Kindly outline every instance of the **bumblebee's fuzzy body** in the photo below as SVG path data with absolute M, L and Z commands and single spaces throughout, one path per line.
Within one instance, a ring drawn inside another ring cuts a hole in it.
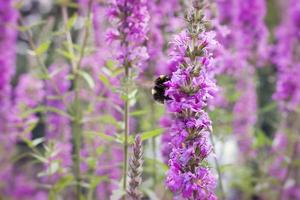
M 155 80 L 154 84 L 155 84 L 152 90 L 152 93 L 154 100 L 158 102 L 164 104 L 162 103 L 166 102 L 164 101 L 169 99 L 169 97 L 165 95 L 166 85 L 164 84 L 168 81 L 170 81 L 170 77 L 166 75 L 161 75 Z

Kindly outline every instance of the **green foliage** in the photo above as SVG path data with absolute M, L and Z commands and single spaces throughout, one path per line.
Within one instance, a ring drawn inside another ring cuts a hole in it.
M 95 83 L 93 79 L 90 74 L 82 70 L 78 70 L 78 72 L 77 72 L 86 82 L 90 88 L 91 89 L 95 88 Z
M 266 136 L 266 135 L 262 130 L 256 129 L 255 140 L 254 144 L 254 148 L 256 149 L 268 146 L 271 146 L 272 144 L 272 140 Z
M 40 56 L 44 54 L 49 48 L 51 43 L 50 41 L 47 41 L 41 44 L 40 45 L 40 46 L 36 48 L 35 52 L 36 56 Z
M 154 137 L 158 136 L 163 133 L 163 129 L 156 129 L 154 130 L 153 130 L 145 132 L 142 133 L 141 136 L 142 141 L 148 140 Z
M 68 31 L 72 29 L 76 22 L 77 21 L 78 15 L 75 13 L 72 17 L 68 19 L 66 26 L 66 27 Z

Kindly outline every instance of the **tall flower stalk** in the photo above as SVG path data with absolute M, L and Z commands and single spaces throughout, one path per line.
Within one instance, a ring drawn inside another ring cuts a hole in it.
M 299 127 L 298 123 L 299 119 L 299 113 L 297 110 L 300 104 L 300 88 L 298 79 L 300 74 L 300 62 L 299 58 L 300 54 L 300 39 L 300 33 L 299 35 L 300 27 L 299 23 L 300 19 L 300 2 L 296 0 L 281 1 L 284 6 L 285 16 L 276 31 L 276 40 L 277 42 L 274 49 L 272 60 L 277 68 L 277 77 L 276 90 L 273 96 L 280 108 L 283 122 L 275 136 L 272 151 L 277 156 L 271 164 L 269 174 L 275 178 L 278 182 L 278 185 L 274 184 L 271 185 L 272 189 L 276 192 L 278 199 L 300 199 L 300 186 L 295 176 L 299 173 L 295 167 L 295 160 L 300 151 Z
M 139 190 L 139 188 L 142 182 L 142 176 L 141 178 L 142 173 L 143 157 L 142 143 L 140 135 L 136 136 L 135 141 L 133 148 L 132 155 L 130 162 L 130 169 L 128 175 L 130 179 L 129 182 L 129 187 L 127 191 L 127 196 L 128 194 L 129 199 L 134 200 L 139 200 L 142 198 L 142 194 Z
M 118 59 L 121 65 L 124 69 L 124 89 L 122 90 L 122 94 L 124 101 L 124 151 L 123 178 L 123 190 L 126 191 L 127 187 L 127 180 L 128 158 L 128 142 L 130 119 L 129 113 L 130 111 L 130 96 L 132 85 L 132 80 L 133 76 L 131 73 L 132 67 L 137 66 L 141 67 L 143 61 L 148 60 L 148 54 L 146 48 L 142 46 L 146 39 L 147 39 L 146 34 L 148 28 L 147 24 L 149 20 L 149 17 L 147 9 L 147 0 L 116 0 L 111 2 L 111 6 L 108 14 L 111 19 L 116 21 L 117 26 L 115 30 L 111 30 L 108 35 L 108 41 L 117 41 L 119 48 L 119 52 Z
M 71 106 L 71 114 L 73 118 L 72 121 L 72 135 L 74 146 L 74 175 L 76 179 L 76 198 L 80 200 L 81 194 L 81 176 L 80 165 L 81 159 L 80 152 L 82 144 L 81 144 L 83 128 L 82 123 L 83 115 L 82 104 L 80 98 L 80 90 L 79 83 L 81 63 L 85 53 L 85 48 L 86 48 L 89 35 L 90 34 L 88 25 L 86 25 L 84 29 L 83 41 L 82 41 L 80 50 L 79 51 L 78 60 L 71 59 L 71 65 L 72 69 L 71 73 L 73 76 L 73 83 L 74 99 Z M 70 55 L 75 56 L 74 46 L 73 43 L 71 33 L 68 29 L 68 18 L 69 18 L 67 9 L 66 5 L 62 5 L 62 13 L 65 29 L 67 44 L 68 51 Z M 93 0 L 89 0 L 88 3 L 87 22 L 90 23 L 91 19 L 91 12 Z
M 1 105 L 0 112 L 0 117 L 1 121 L 0 128 L 0 152 L 7 152 L 3 155 L 1 155 L 0 162 L 0 176 L 1 180 L 10 180 L 13 175 L 13 167 L 10 161 L 13 155 L 13 149 L 16 143 L 16 137 L 17 135 L 13 133 L 15 127 L 10 127 L 12 119 L 11 108 L 13 107 L 11 99 L 12 99 L 12 88 L 10 83 L 15 72 L 16 44 L 17 32 L 16 25 L 18 13 L 12 6 L 13 1 L 9 0 L 7 1 L 1 2 L 0 9 L 0 101 Z M 7 181 L 0 185 L 0 192 L 3 198 L 4 198 L 11 193 L 13 189 L 9 186 L 9 182 Z
M 187 26 L 187 30 L 176 36 L 173 42 L 172 55 L 175 60 L 179 61 L 176 67 L 177 69 L 172 75 L 171 80 L 165 84 L 167 88 L 166 95 L 171 99 L 166 101 L 168 111 L 172 113 L 174 117 L 170 128 L 172 139 L 172 150 L 168 164 L 170 168 L 167 174 L 166 185 L 173 192 L 175 196 L 190 199 L 216 199 L 214 192 L 216 185 L 216 180 L 205 160 L 212 151 L 212 147 L 209 143 L 209 136 L 212 130 L 212 124 L 206 111 L 206 109 L 213 97 L 217 89 L 214 78 L 214 70 L 213 59 L 211 51 L 217 43 L 214 39 L 215 32 L 206 31 L 205 27 L 206 23 L 204 13 L 205 5 L 205 1 L 195 1 L 191 10 L 186 16 Z

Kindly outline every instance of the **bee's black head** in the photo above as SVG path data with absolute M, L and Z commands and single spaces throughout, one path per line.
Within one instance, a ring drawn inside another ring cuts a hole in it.
M 171 99 L 169 97 L 165 95 L 165 91 L 167 88 L 165 84 L 168 81 L 170 81 L 170 77 L 166 75 L 160 75 L 154 82 L 154 86 L 152 90 L 152 93 L 154 100 L 158 102 L 163 104 L 165 100 Z

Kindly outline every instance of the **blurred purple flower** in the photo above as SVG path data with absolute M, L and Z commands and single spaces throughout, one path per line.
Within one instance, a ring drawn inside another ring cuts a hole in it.
M 119 43 L 119 52 L 118 58 L 121 63 L 129 62 L 134 65 L 141 67 L 143 62 L 149 58 L 146 48 L 142 46 L 147 39 L 148 24 L 150 17 L 147 8 L 147 2 L 144 0 L 110 0 L 110 7 L 107 14 L 111 21 L 115 22 L 117 27 L 116 29 L 113 29 L 108 32 L 107 39 L 110 43 L 115 42 Z
M 296 0 L 290 0 L 284 5 L 287 5 L 286 12 L 287 12 L 281 23 L 277 29 L 276 34 L 277 43 L 274 47 L 273 57 L 271 58 L 277 66 L 278 73 L 277 78 L 277 84 L 276 91 L 274 95 L 274 99 L 277 100 L 282 110 L 287 111 L 295 110 L 299 106 L 300 102 L 300 86 L 298 83 L 298 78 L 300 75 L 300 62 L 298 58 L 300 56 L 299 52 L 300 48 L 299 49 L 300 41 L 299 43 L 300 19 L 299 15 L 300 9 L 300 2 Z

